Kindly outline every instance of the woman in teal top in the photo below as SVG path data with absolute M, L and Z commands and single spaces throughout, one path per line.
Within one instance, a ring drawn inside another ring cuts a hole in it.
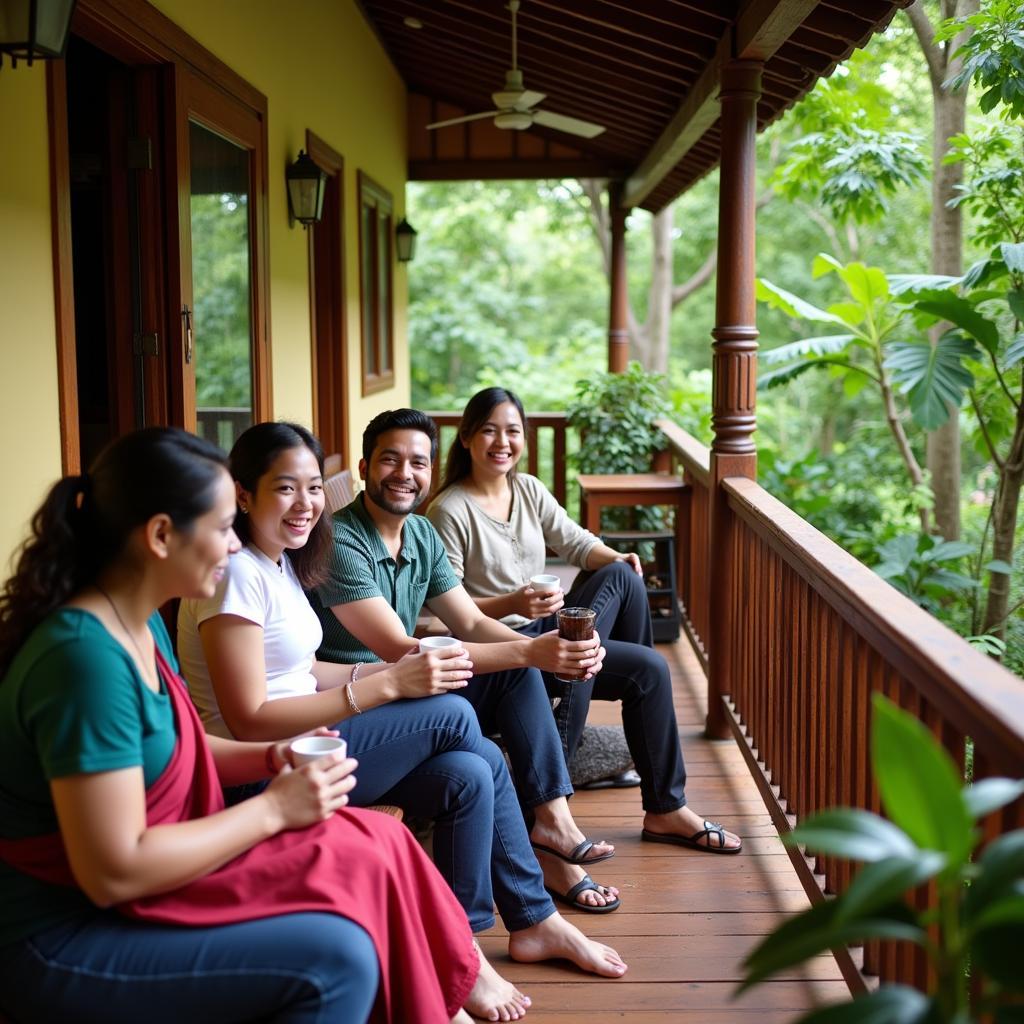
M 186 1020 L 360 1021 L 469 1021 L 463 1009 L 480 968 L 465 915 L 407 830 L 382 814 L 344 810 L 356 763 L 330 755 L 291 771 L 287 743 L 245 743 L 205 737 L 175 669 L 169 640 L 156 609 L 172 596 L 210 597 L 239 541 L 234 535 L 235 493 L 220 450 L 173 428 L 153 428 L 123 437 L 104 450 L 87 476 L 65 478 L 51 489 L 0 599 L 0 1015 L 18 1021 L 178 1022 Z M 218 784 L 244 782 L 273 775 L 263 794 L 224 811 Z

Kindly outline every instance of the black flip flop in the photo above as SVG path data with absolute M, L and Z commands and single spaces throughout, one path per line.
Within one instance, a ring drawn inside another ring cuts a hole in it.
M 614 856 L 614 851 L 587 859 L 586 854 L 595 846 L 595 842 L 588 839 L 585 839 L 567 855 L 552 847 L 531 841 L 531 845 L 535 850 L 549 854 L 566 863 L 579 866 L 584 866 L 606 860 Z
M 703 829 L 689 836 L 649 832 L 646 828 L 642 830 L 641 837 L 643 841 L 662 843 L 690 848 L 702 852 L 730 855 L 739 853 L 742 848 L 742 841 L 738 847 L 725 847 L 725 828 L 720 824 L 705 820 Z M 716 836 L 719 845 L 710 845 L 711 836 Z M 700 841 L 707 836 L 707 842 Z
M 576 898 L 584 891 L 600 891 L 600 886 L 586 873 L 582 880 L 575 885 L 566 893 L 562 894 L 546 886 L 546 890 L 553 899 L 565 905 L 583 912 L 601 914 L 613 912 L 619 908 L 622 901 L 617 897 L 603 906 L 594 906 L 578 902 Z
M 629 788 L 641 785 L 641 778 L 635 770 L 630 769 L 618 774 L 575 786 L 575 790 L 598 790 L 608 788 Z

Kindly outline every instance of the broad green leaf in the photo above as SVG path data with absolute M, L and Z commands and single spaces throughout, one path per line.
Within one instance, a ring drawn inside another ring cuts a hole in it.
M 873 772 L 887 816 L 907 833 L 919 847 L 947 854 L 950 870 L 965 863 L 974 843 L 973 824 L 962 797 L 959 773 L 951 758 L 917 719 L 897 707 L 877 692 L 873 698 L 871 748 Z
M 965 919 L 972 923 L 989 904 L 999 900 L 1010 894 L 1015 883 L 1024 878 L 1024 830 L 1019 830 L 999 836 L 986 847 L 977 862 L 977 871 L 965 896 Z
M 815 257 L 812 263 L 812 275 L 815 280 L 829 273 L 842 270 L 843 264 L 834 257 L 829 254 L 823 253 L 819 253 Z
M 843 320 L 827 312 L 816 307 L 795 295 L 775 285 L 763 278 L 759 278 L 757 284 L 757 299 L 775 308 L 780 308 L 790 316 L 795 318 L 821 322 L 828 322 L 843 325 Z
M 1004 370 L 1008 370 L 1024 359 L 1024 332 L 1021 332 L 1010 344 L 1003 358 L 1002 365 Z
M 968 269 L 963 278 L 963 287 L 970 289 L 998 278 L 1007 274 L 1007 269 L 1003 260 L 996 258 L 987 258 L 976 262 Z
M 1024 782 L 1005 778 L 987 778 L 964 788 L 962 792 L 964 802 L 969 814 L 976 820 L 1008 804 L 1024 793 Z
M 910 857 L 892 856 L 864 866 L 859 870 L 838 902 L 840 906 L 835 915 L 834 924 L 839 925 L 866 917 L 876 916 L 882 908 L 890 905 L 901 897 L 909 890 L 937 875 L 946 865 L 946 857 L 932 850 L 919 850 Z
M 891 274 L 888 278 L 891 293 L 895 296 L 929 290 L 947 290 L 961 284 L 962 278 L 958 276 L 939 275 L 929 274 Z
M 870 378 L 864 374 L 858 373 L 849 373 L 843 379 L 842 383 L 844 396 L 851 399 L 857 397 L 869 382 Z
M 858 327 L 866 320 L 867 310 L 862 306 L 854 302 L 838 302 L 829 305 L 826 311 L 842 319 L 843 323 L 852 328 Z
M 963 359 L 976 357 L 978 350 L 972 341 L 961 336 L 956 332 L 946 332 L 934 346 L 927 342 L 895 342 L 889 345 L 884 365 L 891 370 L 893 379 L 908 396 L 914 420 L 927 430 L 933 430 L 947 421 L 951 411 L 959 408 L 966 390 L 974 383 L 974 376 L 962 363 Z
M 904 985 L 891 984 L 881 986 L 873 992 L 859 996 L 851 1001 L 815 1010 L 799 1019 L 798 1024 L 938 1024 L 937 1009 L 933 1001 L 917 990 Z
M 820 359 L 809 359 L 797 363 L 758 375 L 757 386 L 758 390 L 768 390 L 787 383 L 809 370 L 821 368 L 829 365 Z
M 839 899 L 820 903 L 788 920 L 762 941 L 748 956 L 743 964 L 746 974 L 740 992 L 771 975 L 827 950 L 870 938 L 886 938 L 922 943 L 925 937 L 912 912 L 902 903 L 886 907 L 873 917 L 849 922 L 840 927 L 835 923 Z
M 982 344 L 989 353 L 995 353 L 999 345 L 999 334 L 997 325 L 980 313 L 970 301 L 952 293 L 939 298 L 931 298 L 915 303 L 915 308 L 933 316 L 938 320 L 951 322 Z
M 765 364 L 774 365 L 802 356 L 813 356 L 837 353 L 843 351 L 850 342 L 854 340 L 854 336 L 849 334 L 808 338 L 771 349 L 759 352 L 759 360 Z
M 992 572 L 1005 575 L 1011 575 L 1013 571 L 1013 567 L 1008 563 L 1002 560 L 994 559 L 983 565 L 982 569 Z
M 786 839 L 787 843 L 802 843 L 811 851 L 860 861 L 871 862 L 890 856 L 913 858 L 918 849 L 904 832 L 880 816 L 858 809 L 839 808 L 818 813 L 801 823 Z
M 1002 243 L 999 247 L 1003 261 L 1011 272 L 1024 272 L 1024 243 Z
M 853 298 L 868 309 L 889 298 L 890 294 L 888 282 L 883 271 L 875 267 L 869 267 L 859 262 L 854 262 L 839 270 L 839 275 L 847 286 Z
M 1009 991 L 1024 991 L 1024 972 L 1021 968 L 1022 954 L 1024 947 L 1024 922 L 989 927 L 975 936 L 971 944 L 972 965 L 976 965 L 993 980 Z
M 975 547 L 965 542 L 941 540 L 922 553 L 924 560 L 931 562 L 947 561 L 961 558 L 975 553 Z
M 1020 886 L 1018 891 L 1013 893 L 1005 898 L 989 904 L 972 924 L 977 934 L 989 928 L 1000 927 L 1010 924 L 1024 924 L 1024 886 Z
M 1024 321 L 1024 291 L 1013 289 L 1007 293 L 1006 298 L 1011 310 L 1018 321 Z

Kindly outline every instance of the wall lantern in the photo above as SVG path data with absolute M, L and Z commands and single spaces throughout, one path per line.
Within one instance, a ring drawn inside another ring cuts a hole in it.
M 62 58 L 66 48 L 75 0 L 0 0 L 0 67 L 3 53 L 10 55 L 13 68 L 21 58 L 31 65 L 35 58 Z
M 304 150 L 300 150 L 297 159 L 287 167 L 286 176 L 290 215 L 305 227 L 319 222 L 321 218 L 327 175 Z
M 409 262 L 414 258 L 415 254 L 417 232 L 412 227 L 404 217 L 395 228 L 396 252 L 397 260 L 404 263 Z

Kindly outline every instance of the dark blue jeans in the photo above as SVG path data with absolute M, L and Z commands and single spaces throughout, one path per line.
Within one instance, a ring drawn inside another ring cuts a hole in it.
M 418 817 L 434 819 L 433 860 L 464 909 L 474 933 L 493 926 L 495 902 L 508 931 L 525 929 L 547 918 L 556 909 L 546 891 L 503 756 L 495 745 L 483 736 L 472 706 L 455 694 L 388 703 L 340 722 L 337 727 L 349 745 L 349 753 L 358 759 L 357 784 L 350 797 L 356 807 L 392 802 Z M 554 733 L 549 707 L 538 679 L 543 706 Z M 467 689 L 479 684 L 475 679 Z
M 615 562 L 589 574 L 565 596 L 566 606 L 592 607 L 597 613 L 595 625 L 607 653 L 598 677 L 584 682 L 563 683 L 546 673 L 544 677 L 549 696 L 562 698 L 555 715 L 566 761 L 571 761 L 582 736 L 591 700 L 621 700 L 624 734 L 640 778 L 643 808 L 653 813 L 666 813 L 684 805 L 686 776 L 673 703 L 670 674 L 664 658 L 654 650 L 649 606 L 643 581 L 627 563 Z M 531 622 L 518 631 L 533 637 L 558 627 L 555 615 Z
M 323 913 L 297 913 L 217 927 L 189 928 L 131 921 L 113 912 L 99 912 L 88 918 L 46 930 L 21 943 L 4 949 L 0 958 L 0 1007 L 17 1024 L 99 1024 L 182 1024 L 228 1024 L 257 1021 L 279 1024 L 321 1024 L 329 1021 L 366 1022 L 375 999 L 379 981 L 379 963 L 370 937 L 359 925 L 339 916 Z

